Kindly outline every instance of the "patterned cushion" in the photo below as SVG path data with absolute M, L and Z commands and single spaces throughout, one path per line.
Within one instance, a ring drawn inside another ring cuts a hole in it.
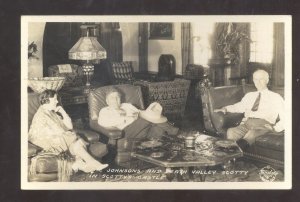
M 83 86 L 84 84 L 84 74 L 82 69 L 83 68 L 75 64 L 70 64 L 71 68 L 71 72 L 60 72 L 60 68 L 59 67 L 60 65 L 54 65 L 49 67 L 48 70 L 48 74 L 51 78 L 52 77 L 62 76 L 66 78 L 63 88 L 68 87 L 74 87 Z M 63 64 L 61 65 L 66 65 L 67 64 Z
M 130 61 L 126 61 L 124 62 L 112 62 L 112 72 L 115 83 L 120 84 L 122 83 L 126 83 L 126 81 L 129 81 L 133 79 L 133 71 L 132 62 Z
M 172 119 L 180 117 L 184 114 L 186 103 L 188 93 L 190 85 L 190 81 L 183 79 L 176 79 L 173 81 L 154 82 L 142 81 L 138 81 L 134 82 L 134 85 L 138 85 L 142 86 L 142 88 L 145 104 L 147 106 L 153 102 L 158 102 L 162 105 L 163 109 L 163 114 Z
M 58 157 L 54 155 L 44 156 L 43 155 L 41 156 L 37 155 L 40 156 L 37 158 L 36 167 L 36 173 L 53 173 L 58 171 L 58 166 L 57 159 Z

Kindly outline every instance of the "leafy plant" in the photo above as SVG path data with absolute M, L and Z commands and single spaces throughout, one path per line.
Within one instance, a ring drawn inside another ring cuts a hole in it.
M 238 23 L 218 23 L 216 29 L 216 49 L 219 55 L 220 56 L 224 58 L 227 62 L 227 63 L 234 64 L 238 64 L 240 58 L 239 45 L 244 41 L 251 42 L 251 40 L 247 34 L 246 35 L 246 31 L 245 26 L 238 26 Z
M 28 46 L 28 59 L 32 58 L 37 59 L 39 59 L 36 55 L 38 51 L 37 46 L 34 42 L 35 41 L 31 42 Z

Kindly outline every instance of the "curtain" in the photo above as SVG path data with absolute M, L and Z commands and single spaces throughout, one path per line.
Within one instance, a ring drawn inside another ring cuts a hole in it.
M 241 42 L 239 45 L 239 61 L 237 65 L 232 66 L 231 73 L 231 77 L 244 77 L 247 73 L 247 66 L 249 62 L 250 54 L 250 42 L 246 40 L 241 40 Z M 249 38 L 250 36 L 250 23 L 236 23 L 236 29 L 240 32 L 246 34 Z
M 107 53 L 107 58 L 109 61 L 118 62 L 122 62 L 123 60 L 123 56 L 122 37 L 122 32 L 121 32 L 119 23 L 100 23 L 100 32 L 99 41 L 102 46 L 106 49 Z
M 139 35 L 139 72 L 147 72 L 148 70 L 148 23 L 138 23 Z
M 191 23 L 182 23 L 181 26 L 181 42 L 182 50 L 181 48 L 182 56 L 182 73 L 184 73 L 186 68 L 187 64 L 192 64 L 193 62 L 193 52 L 192 48 L 193 46 L 191 38 L 192 38 L 192 28 Z
M 111 66 L 111 62 L 122 62 L 123 60 L 123 51 L 122 32 L 121 32 L 119 23 L 99 23 L 99 28 L 97 31 L 97 38 L 100 43 L 105 49 L 107 53 L 107 58 L 102 60 L 99 64 L 95 64 L 94 79 L 94 80 L 99 81 L 104 85 L 109 85 L 113 83 L 113 79 Z
M 284 85 L 284 23 L 274 23 L 274 41 L 273 62 L 272 76 L 271 80 L 272 84 L 272 86 L 283 87 Z
M 44 34 L 43 39 L 43 76 L 48 76 L 48 67 L 52 65 L 63 64 L 76 64 L 80 65 L 80 61 L 72 60 L 68 59 L 68 51 L 71 49 L 81 36 L 81 31 L 80 27 L 82 23 L 54 22 L 47 22 L 45 26 Z

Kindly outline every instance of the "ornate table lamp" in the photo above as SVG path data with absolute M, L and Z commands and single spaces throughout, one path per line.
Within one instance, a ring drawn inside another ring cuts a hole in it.
M 107 58 L 106 57 L 106 51 L 97 40 L 98 39 L 94 36 L 89 36 L 89 26 L 83 26 L 80 28 L 87 28 L 87 36 L 81 37 L 73 47 L 69 50 L 68 55 L 69 59 L 76 60 L 81 60 L 85 62 L 82 66 L 84 74 L 87 78 L 85 91 L 83 92 L 88 93 L 90 90 L 90 79 L 91 77 L 94 73 L 94 66 L 92 63 L 93 60 L 98 60 Z

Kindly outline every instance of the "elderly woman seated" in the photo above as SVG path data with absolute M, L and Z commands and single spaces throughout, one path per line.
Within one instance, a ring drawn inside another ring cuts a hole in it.
M 34 116 L 30 127 L 29 134 L 29 141 L 47 151 L 58 153 L 69 150 L 70 153 L 75 156 L 76 160 L 72 167 L 74 171 L 81 170 L 87 172 L 99 171 L 107 167 L 107 164 L 102 164 L 92 157 L 87 151 L 86 147 L 88 143 L 82 139 L 73 131 L 73 127 L 71 119 L 62 107 L 58 105 L 57 95 L 55 91 L 51 90 L 45 90 L 40 97 L 40 101 L 41 105 Z
M 139 138 L 160 139 L 164 134 L 177 135 L 178 129 L 167 122 L 167 118 L 162 115 L 162 108 L 160 104 L 156 102 L 150 104 L 148 108 L 144 112 L 138 109 L 130 103 L 121 103 L 121 98 L 120 94 L 116 89 L 112 88 L 106 92 L 106 102 L 108 106 L 101 109 L 99 113 L 98 124 L 106 128 L 124 130 L 126 138 Z

